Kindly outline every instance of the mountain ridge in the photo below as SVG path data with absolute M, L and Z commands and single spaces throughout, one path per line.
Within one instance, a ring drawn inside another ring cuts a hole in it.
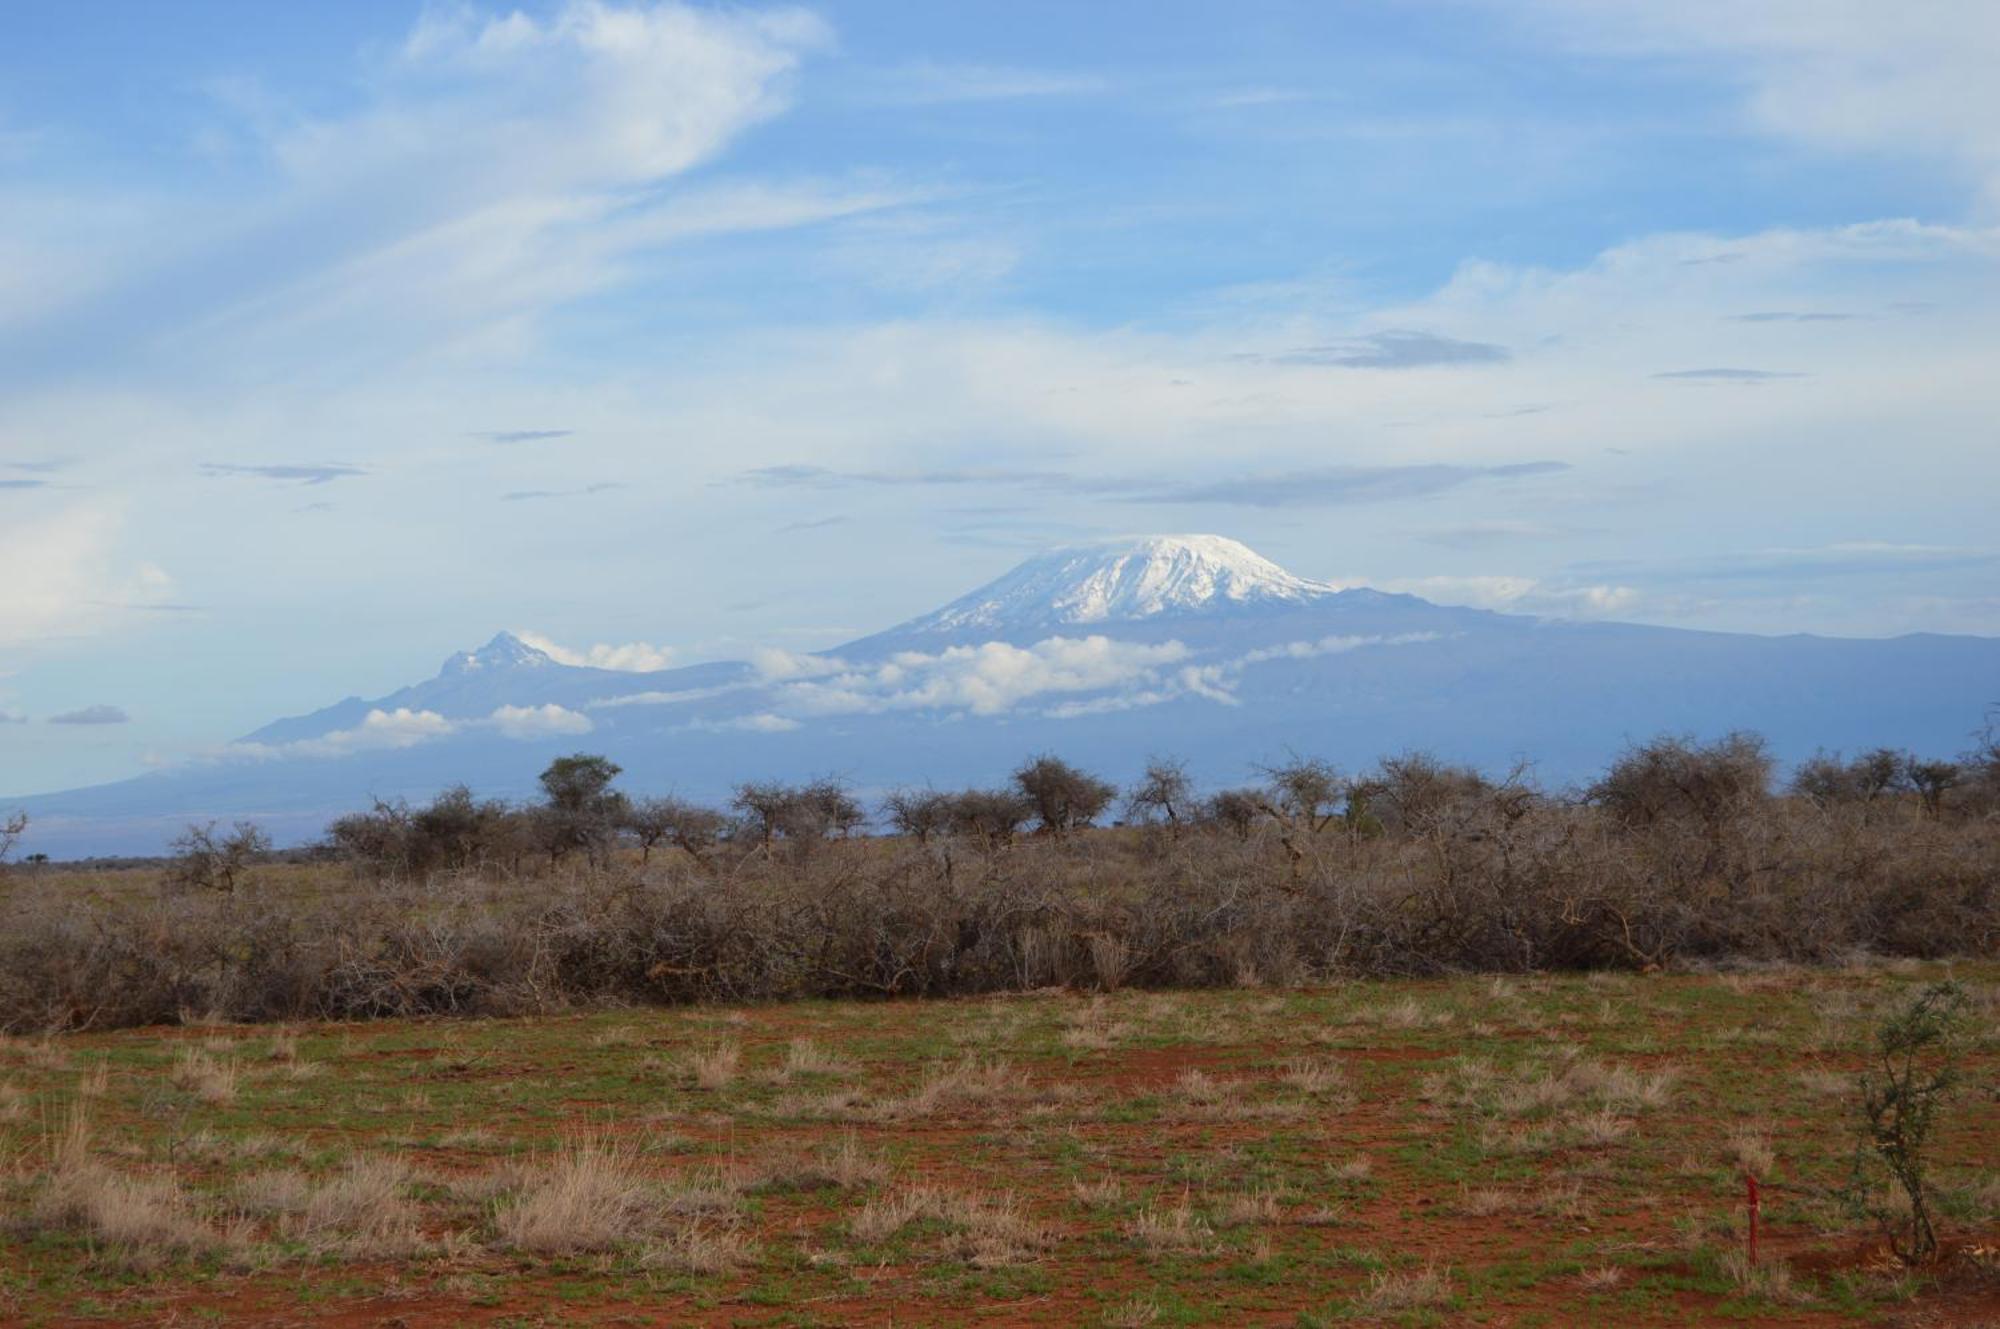
M 1659 733 L 1757 728 L 1788 761 L 1819 749 L 1901 745 L 1938 753 L 1959 751 L 2000 681 L 2000 639 L 1925 634 L 1879 639 L 1771 636 L 1506 614 L 1299 577 L 1224 537 L 1170 536 L 1047 551 L 934 611 L 822 652 L 781 652 L 640 672 L 565 664 L 508 631 L 447 658 L 434 676 L 374 699 L 355 697 L 267 724 L 208 759 L 107 785 L 6 801 L 31 813 L 31 852 L 154 852 L 187 821 L 248 816 L 288 839 L 310 839 L 327 818 L 379 796 L 421 799 L 460 781 L 497 796 L 526 797 L 550 756 L 580 750 L 604 752 L 625 767 L 630 787 L 720 800 L 736 781 L 842 774 L 867 791 L 902 783 L 991 783 L 1029 751 L 1055 750 L 1122 780 L 1157 751 L 1183 756 L 1206 783 L 1235 782 L 1288 749 L 1323 754 L 1351 768 L 1409 747 L 1492 768 L 1537 756 L 1548 780 L 1584 780 L 1627 743 Z

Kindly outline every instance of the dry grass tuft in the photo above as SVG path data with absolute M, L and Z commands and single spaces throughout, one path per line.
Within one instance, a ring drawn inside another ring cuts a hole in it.
M 92 1155 L 88 1120 L 80 1111 L 72 1113 L 51 1141 L 44 1181 L 30 1211 L 30 1224 L 81 1231 L 106 1247 L 111 1262 L 132 1267 L 151 1267 L 169 1258 L 209 1252 L 224 1246 L 224 1238 L 200 1220 L 187 1193 L 171 1178 L 139 1178 L 119 1174 L 101 1163 Z
M 1776 1158 L 1772 1145 L 1760 1134 L 1746 1129 L 1736 1131 L 1724 1142 L 1724 1155 L 1736 1169 L 1761 1178 L 1769 1176 L 1775 1170 Z
M 688 1073 L 694 1085 L 704 1091 L 715 1092 L 726 1088 L 735 1081 L 739 1073 L 741 1058 L 740 1048 L 734 1043 L 724 1043 L 689 1057 L 687 1064 Z
M 969 1056 L 955 1062 L 936 1065 L 909 1095 L 880 1104 L 874 1114 L 886 1120 L 930 1115 L 945 1109 L 1017 1100 L 1027 1092 L 1027 1079 L 1003 1060 L 984 1062 Z
M 1455 1294 L 1448 1267 L 1442 1268 L 1434 1263 L 1426 1263 L 1421 1269 L 1402 1271 L 1377 1271 L 1371 1274 L 1368 1286 L 1355 1301 L 1356 1308 L 1368 1314 L 1385 1314 L 1441 1307 L 1449 1303 Z
M 1589 1148 L 1601 1148 L 1617 1144 L 1632 1133 L 1634 1123 L 1607 1110 L 1602 1109 L 1577 1116 L 1569 1121 L 1569 1136 L 1576 1144 Z
M 1347 1075 L 1338 1063 L 1307 1058 L 1299 1058 L 1286 1062 L 1279 1079 L 1288 1086 L 1312 1097 L 1341 1097 L 1351 1103 L 1354 1097 L 1347 1087 Z
M 1150 1298 L 1134 1297 L 1113 1308 L 1106 1316 L 1104 1322 L 1110 1329 L 1143 1329 L 1158 1322 L 1163 1312 L 1159 1302 Z
M 1752 1265 L 1742 1251 L 1732 1251 L 1723 1257 L 1723 1268 L 1741 1294 L 1785 1305 L 1803 1305 L 1815 1300 L 1814 1296 L 1795 1281 L 1789 1266 L 1780 1260 L 1768 1260 Z
M 788 1192 L 861 1188 L 884 1181 L 892 1174 L 888 1162 L 879 1155 L 865 1151 L 851 1134 L 837 1142 L 824 1146 L 809 1159 L 794 1159 L 767 1167 L 745 1188 L 753 1191 Z
M 1088 1210 L 1098 1211 L 1116 1208 L 1124 1202 L 1124 1187 L 1116 1178 L 1103 1178 L 1095 1181 L 1078 1181 L 1072 1185 L 1072 1194 L 1079 1205 Z
M 1356 1183 L 1365 1181 L 1372 1175 L 1372 1160 L 1366 1155 L 1357 1155 L 1356 1157 L 1334 1168 L 1331 1173 L 1335 1179 L 1345 1182 Z
M 1208 1251 L 1214 1247 L 1214 1233 L 1208 1221 L 1194 1210 L 1185 1196 L 1173 1207 L 1144 1206 L 1127 1226 L 1127 1233 L 1136 1243 L 1152 1254 L 1195 1254 Z
M 182 1051 L 170 1077 L 173 1084 L 211 1106 L 227 1105 L 235 1100 L 238 1091 L 239 1071 L 234 1059 L 219 1059 L 206 1049 L 186 1047 Z
M 647 1219 L 656 1207 L 629 1155 L 608 1144 L 577 1140 L 521 1179 L 516 1196 L 497 1210 L 494 1220 L 496 1234 L 503 1247 L 532 1254 L 561 1255 L 610 1250 L 635 1242 L 647 1229 Z
M 642 1267 L 659 1272 L 704 1275 L 724 1274 L 754 1262 L 757 1248 L 741 1234 L 728 1228 L 691 1225 L 667 1233 L 647 1243 L 640 1259 Z
M 849 1230 L 856 1239 L 871 1244 L 882 1242 L 921 1222 L 935 1223 L 945 1231 L 949 1255 L 975 1267 L 985 1268 L 1024 1263 L 1055 1244 L 1055 1234 L 1048 1226 L 1024 1216 L 1013 1196 L 996 1202 L 931 1186 L 907 1186 L 870 1200 L 849 1222 Z
M 382 1156 L 370 1156 L 350 1160 L 342 1170 L 314 1189 L 298 1213 L 299 1232 L 322 1248 L 337 1249 L 352 1256 L 385 1256 L 409 1253 L 421 1247 L 415 1209 L 404 1196 L 409 1170 L 401 1160 Z
M 852 1062 L 807 1038 L 795 1038 L 788 1045 L 781 1073 L 786 1077 L 806 1075 L 846 1076 L 856 1073 L 859 1068 Z
M 1226 1082 L 1219 1081 L 1197 1068 L 1191 1068 L 1182 1072 L 1175 1082 L 1175 1093 L 1183 1101 L 1191 1106 L 1208 1107 L 1222 1102 L 1229 1092 Z
M 1215 1221 L 1223 1226 L 1236 1227 L 1271 1224 L 1279 1221 L 1281 1214 L 1279 1198 L 1269 1192 L 1258 1191 L 1230 1195 L 1216 1208 Z

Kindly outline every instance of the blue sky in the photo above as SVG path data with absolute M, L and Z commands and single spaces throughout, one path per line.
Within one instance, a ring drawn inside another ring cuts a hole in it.
M 1758 632 L 2000 632 L 2000 386 L 2000 25 L 1984 0 L 1609 3 L 843 4 L 800 6 L 109 3 L 13 7 L 0 48 L 0 794 L 106 780 L 211 749 L 275 716 L 408 683 L 502 627 L 629 665 L 828 645 L 935 606 L 1049 543 L 1147 531 L 1219 531 L 1306 575 L 1497 608 Z

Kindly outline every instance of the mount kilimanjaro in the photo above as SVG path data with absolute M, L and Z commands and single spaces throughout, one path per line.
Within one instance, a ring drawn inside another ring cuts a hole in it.
M 1197 534 L 1067 548 L 1039 556 L 938 610 L 825 653 L 757 652 L 751 658 L 639 673 L 566 665 L 508 633 L 447 660 L 435 677 L 376 699 L 355 698 L 264 726 L 209 759 L 103 786 L 13 801 L 33 818 L 26 848 L 64 855 L 155 852 L 191 819 L 256 819 L 282 841 L 312 839 L 329 818 L 383 796 L 421 799 L 460 781 L 487 795 L 526 796 L 550 756 L 580 749 L 605 753 L 625 768 L 624 787 L 719 800 L 736 781 L 840 774 L 866 793 L 898 784 L 964 785 L 999 781 L 1022 757 L 1045 749 L 1122 780 L 1153 754 L 1179 755 L 1209 784 L 1243 782 L 1258 764 L 1296 752 L 1355 767 L 1412 747 L 1491 769 L 1529 758 L 1547 783 L 1587 779 L 1627 742 L 1665 731 L 1711 735 L 1739 727 L 1765 733 L 1780 759 L 1881 745 L 1954 753 L 2000 693 L 2000 639 L 1924 634 L 1878 639 L 1748 635 L 1502 614 L 1300 578 L 1228 538 Z

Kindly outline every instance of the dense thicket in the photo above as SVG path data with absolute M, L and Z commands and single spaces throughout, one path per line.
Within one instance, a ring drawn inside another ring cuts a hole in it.
M 892 836 L 857 836 L 863 809 L 839 783 L 744 786 L 729 813 L 673 800 L 614 799 L 605 765 L 562 765 L 545 805 L 511 809 L 450 789 L 426 809 L 384 805 L 335 825 L 336 867 L 162 873 L 156 890 L 110 901 L 38 890 L 33 874 L 10 880 L 0 918 L 0 1025 L 15 1031 L 164 1022 L 199 1014 L 250 1020 L 537 1011 L 571 1004 L 971 993 L 1062 985 L 1167 987 L 1322 981 L 1347 976 L 1841 958 L 1859 952 L 1909 956 L 1992 955 L 2000 938 L 2000 744 L 1952 764 L 1953 779 L 1911 777 L 1913 758 L 1822 758 L 1787 796 L 1768 792 L 1772 767 L 1757 739 L 1734 734 L 1710 744 L 1667 738 L 1628 751 L 1589 790 L 1565 798 L 1409 753 L 1351 780 L 1311 759 L 1269 769 L 1261 785 L 1198 799 L 1172 762 L 1156 762 L 1125 803 L 1136 824 L 1087 830 L 1112 802 L 1111 787 L 1050 757 L 1028 762 L 1007 790 L 893 793 L 882 812 Z M 183 853 L 226 854 L 227 843 L 197 836 Z

